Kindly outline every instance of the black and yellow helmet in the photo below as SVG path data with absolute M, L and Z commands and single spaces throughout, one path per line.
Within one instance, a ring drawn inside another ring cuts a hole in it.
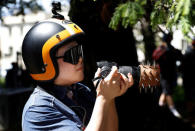
M 77 25 L 71 21 L 55 19 L 50 19 L 52 20 L 43 21 L 38 23 L 31 28 L 27 33 L 23 41 L 22 48 L 22 56 L 27 69 L 30 73 L 31 76 L 34 80 L 42 82 L 54 80 L 57 77 L 58 73 L 58 67 L 57 62 L 55 58 L 55 55 L 56 49 L 64 45 L 70 41 L 78 38 L 83 36 L 84 34 L 83 30 Z

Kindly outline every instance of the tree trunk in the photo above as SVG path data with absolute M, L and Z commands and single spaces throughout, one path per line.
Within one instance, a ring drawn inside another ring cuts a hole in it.
M 155 48 L 156 48 L 155 43 L 155 33 L 153 32 L 151 27 L 147 21 L 143 21 L 145 22 L 142 22 L 142 28 L 141 30 L 144 37 L 143 42 L 144 40 L 145 46 L 145 62 L 153 63 L 151 62 L 153 62 L 152 55 Z

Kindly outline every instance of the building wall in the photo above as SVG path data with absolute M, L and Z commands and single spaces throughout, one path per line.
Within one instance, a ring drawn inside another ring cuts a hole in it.
M 12 67 L 11 64 L 13 62 L 17 62 L 18 60 L 18 63 L 23 69 L 24 67 L 21 57 L 21 48 L 23 39 L 25 35 L 32 26 L 37 22 L 48 18 L 50 16 L 41 12 L 37 13 L 39 14 L 31 14 L 24 16 L 9 16 L 5 18 L 4 19 L 4 23 L 1 24 L 0 29 L 0 49 L 1 53 L 0 64 L 0 75 L 4 77 L 6 74 L 6 70 L 11 68 Z
M 0 25 L 0 57 L 1 55 L 0 62 L 0 76 L 3 76 L 3 78 L 6 74 L 6 70 L 11 68 L 11 63 L 13 62 L 17 62 L 17 57 L 18 59 L 19 65 L 23 68 L 25 68 L 23 62 L 22 63 L 21 50 L 22 42 L 25 35 L 32 26 L 37 22 L 47 19 L 51 18 L 51 12 L 45 12 L 41 11 L 35 14 L 28 14 L 24 16 L 8 16 L 4 18 L 4 22 Z M 68 14 L 69 7 L 65 8 L 67 9 L 63 9 L 64 11 L 60 13 L 65 16 L 65 19 L 69 19 Z M 17 56 L 18 53 L 18 58 Z

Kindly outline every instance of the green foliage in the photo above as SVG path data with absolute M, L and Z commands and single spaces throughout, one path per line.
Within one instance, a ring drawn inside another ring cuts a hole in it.
M 125 3 L 119 4 L 116 8 L 113 16 L 110 23 L 109 27 L 115 30 L 117 29 L 117 28 L 120 24 L 125 28 L 129 27 L 127 26 L 132 26 L 137 23 L 140 19 L 145 18 L 150 25 L 152 26 L 153 30 L 157 30 L 158 29 L 158 25 L 166 25 L 167 29 L 171 30 L 173 26 L 174 26 L 182 30 L 183 33 L 186 38 L 189 39 L 188 34 L 189 32 L 193 33 L 192 31 L 192 27 L 195 26 L 195 0 L 133 0 L 135 1 L 130 0 L 132 1 L 128 1 Z M 148 11 L 148 8 L 151 8 L 152 11 Z M 150 16 L 149 20 L 145 17 Z
M 0 77 L 0 88 L 5 88 L 5 78 L 4 77 Z
M 145 11 L 143 7 L 143 4 L 144 6 L 146 0 L 136 0 L 133 2 L 129 1 L 125 3 L 119 5 L 116 9 L 109 25 L 112 29 L 116 30 L 120 22 L 121 22 L 122 26 L 125 28 L 129 27 L 127 26 L 132 26 L 137 23 L 137 21 L 141 18 L 142 18 L 145 13 Z
M 194 0 L 193 1 L 189 0 L 176 0 L 172 5 L 170 9 L 169 18 L 170 19 L 168 19 L 166 24 L 167 28 L 170 28 L 175 25 L 177 27 L 181 29 L 185 37 L 188 39 L 188 36 L 187 36 L 190 31 L 191 33 L 191 27 L 194 26 L 195 23 L 193 22 L 192 18 L 194 18 L 195 16 L 193 7 L 191 5 L 193 4 L 194 6 L 195 2 Z
M 160 24 L 165 24 L 167 20 L 168 16 L 167 18 L 168 11 L 169 12 L 168 8 L 170 7 L 170 4 L 174 1 L 170 0 L 162 0 L 164 1 L 159 0 L 155 2 L 153 6 L 153 9 L 150 15 L 150 21 L 151 21 L 150 23 L 153 29 L 154 30 L 158 28 L 156 27 Z

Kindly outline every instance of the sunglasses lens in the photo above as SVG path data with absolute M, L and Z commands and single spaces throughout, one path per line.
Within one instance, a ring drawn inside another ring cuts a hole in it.
M 65 62 L 72 63 L 72 58 L 71 53 L 72 52 L 69 51 L 65 52 L 65 53 L 63 57 L 63 61 Z
M 81 57 L 83 58 L 83 54 L 82 45 L 78 45 L 70 49 L 64 53 L 63 61 L 66 62 L 74 64 L 77 64 L 79 60 L 80 56 Z

